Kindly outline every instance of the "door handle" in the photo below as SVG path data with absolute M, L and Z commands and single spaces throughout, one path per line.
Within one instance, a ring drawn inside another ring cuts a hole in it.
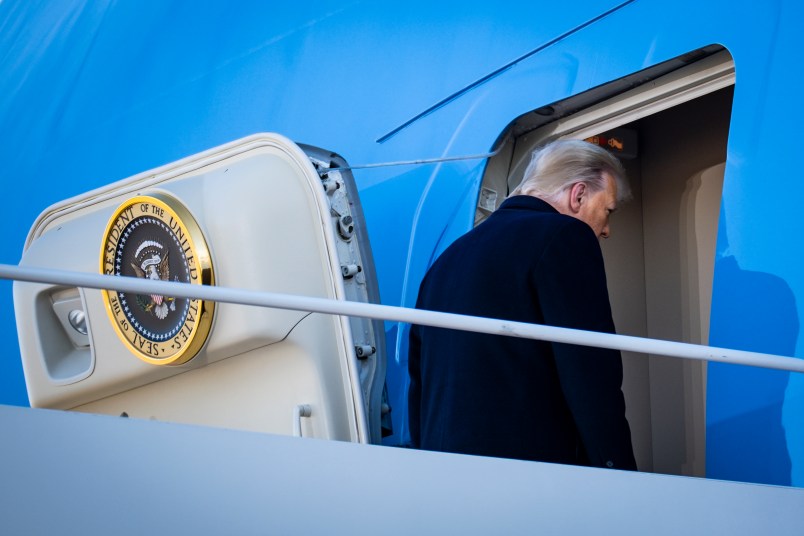
M 312 412 L 310 404 L 301 404 L 296 406 L 295 406 L 293 414 L 293 435 L 296 437 L 303 437 L 302 433 L 301 424 L 301 417 L 310 417 Z

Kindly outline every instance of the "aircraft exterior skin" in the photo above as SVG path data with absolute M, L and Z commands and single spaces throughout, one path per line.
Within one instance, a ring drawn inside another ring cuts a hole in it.
M 791 356 L 804 356 L 799 329 L 799 308 L 804 302 L 804 273 L 801 269 L 803 224 L 796 202 L 804 196 L 799 170 L 801 102 L 796 92 L 801 83 L 799 43 L 804 4 L 791 0 L 764 2 L 625 1 L 499 4 L 469 1 L 459 5 L 418 2 L 392 7 L 379 3 L 310 2 L 303 7 L 260 2 L 59 2 L 3 0 L 0 4 L 0 157 L 7 193 L 5 233 L 0 246 L 0 263 L 18 264 L 31 223 L 50 204 L 257 132 L 277 132 L 292 140 L 337 152 L 353 165 L 484 154 L 493 150 L 508 126 L 520 116 L 704 47 L 722 45 L 733 58 L 735 75 L 714 266 L 709 345 Z M 364 211 L 384 304 L 413 307 L 423 273 L 443 249 L 472 227 L 487 160 L 471 159 L 353 170 Z M 706 411 L 706 477 L 804 487 L 804 376 L 787 372 L 709 364 Z M 20 361 L 10 281 L 2 281 L 0 404 L 28 405 Z M 388 390 L 395 432 L 383 442 L 403 445 L 408 437 L 405 415 L 407 325 L 387 322 Z M 684 139 L 667 139 L 668 144 L 684 145 Z

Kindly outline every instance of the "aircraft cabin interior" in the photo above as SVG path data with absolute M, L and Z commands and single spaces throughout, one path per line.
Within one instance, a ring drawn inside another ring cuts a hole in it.
M 607 147 L 621 158 L 632 192 L 632 199 L 621 205 L 611 219 L 611 238 L 600 241 L 605 260 L 611 304 L 617 332 L 621 334 L 708 345 L 709 322 L 716 243 L 734 84 L 734 67 L 727 51 L 713 47 L 705 57 L 678 58 L 682 64 L 670 62 L 657 67 L 668 72 L 644 72 L 540 109 L 516 119 L 502 135 L 497 155 L 488 164 L 481 189 L 475 221 L 479 225 L 520 182 L 532 150 L 547 142 L 558 138 L 581 138 Z M 706 362 L 623 352 L 624 377 L 623 388 L 636 456 L 640 471 L 705 477 L 706 427 Z M 622 91 L 629 83 L 637 87 Z

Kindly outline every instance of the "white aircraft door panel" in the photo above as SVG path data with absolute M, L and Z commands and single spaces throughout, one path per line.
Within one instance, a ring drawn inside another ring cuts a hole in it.
M 32 406 L 37 406 L 287 434 L 299 429 L 303 435 L 353 441 L 379 441 L 380 390 L 384 376 L 382 331 L 369 321 L 316 314 L 156 296 L 142 296 L 16 282 L 14 293 L 26 381 Z M 319 175 L 314 166 L 330 167 L 326 162 L 314 161 L 294 143 L 278 135 L 263 134 L 249 137 L 71 199 L 45 211 L 32 229 L 21 265 L 125 275 L 335 299 L 369 300 L 373 273 L 370 254 L 355 235 L 364 232 L 354 187 L 340 171 Z M 72 322 L 85 318 L 86 335 L 77 334 Z M 300 404 L 309 407 L 309 416 L 297 417 Z

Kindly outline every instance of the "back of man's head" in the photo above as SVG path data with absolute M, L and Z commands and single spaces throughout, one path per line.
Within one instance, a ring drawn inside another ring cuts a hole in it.
M 621 202 L 630 198 L 630 189 L 625 178 L 625 172 L 619 160 L 605 149 L 582 140 L 558 140 L 550 143 L 534 151 L 521 183 L 510 195 L 530 195 L 549 201 L 555 198 L 574 184 L 581 182 L 586 183 L 592 192 L 606 189 L 606 182 L 602 173 L 608 173 L 613 177 L 617 185 L 617 200 Z

